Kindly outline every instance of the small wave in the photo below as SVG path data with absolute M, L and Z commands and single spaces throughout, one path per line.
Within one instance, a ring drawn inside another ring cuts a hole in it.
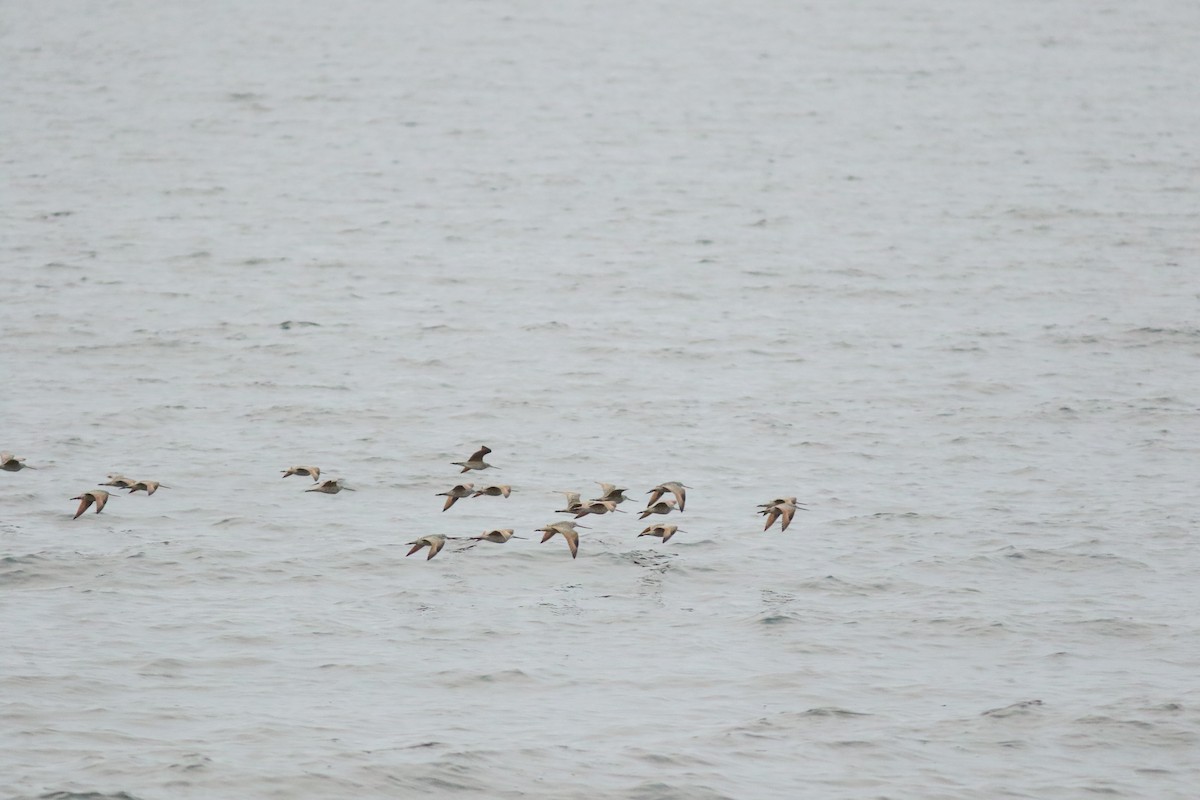
M 1200 328 L 1188 327 L 1179 328 L 1171 327 L 1153 327 L 1147 326 L 1134 329 L 1127 332 L 1131 335 L 1154 336 L 1166 338 L 1175 338 L 1187 340 L 1193 340 L 1200 339 Z
M 168 766 L 168 769 L 178 772 L 194 772 L 207 769 L 212 763 L 212 759 L 200 754 L 192 753 L 184 755 L 182 761 Z
M 1154 723 L 1139 720 L 1125 719 L 1118 719 L 1103 715 L 1093 715 L 1080 718 L 1075 721 L 1079 724 L 1130 727 L 1146 730 L 1151 729 L 1155 727 Z
M 863 712 L 858 712 L 838 707 L 817 707 L 805 711 L 800 714 L 801 717 L 815 717 L 848 718 L 870 716 L 870 714 Z
M 1098 618 L 1078 621 L 1076 624 L 1087 627 L 1103 635 L 1121 637 L 1148 638 L 1170 630 L 1171 626 L 1165 623 L 1147 623 L 1135 622 L 1127 619 L 1115 618 Z
M 624 796 L 633 800 L 733 800 L 729 796 L 721 793 L 707 786 L 687 785 L 676 786 L 658 781 L 640 783 L 627 791 Z
M 1181 703 L 1169 702 L 1159 705 L 1146 707 L 1145 710 L 1150 711 L 1156 711 L 1174 713 L 1179 712 L 1184 710 L 1184 707 Z
M 1004 707 L 991 709 L 981 712 L 981 716 L 988 716 L 1002 718 L 1007 717 L 1024 715 L 1032 713 L 1031 709 L 1042 706 L 1044 702 L 1039 699 L 1020 701 Z
M 1060 570 L 1084 571 L 1109 566 L 1147 570 L 1151 567 L 1145 562 L 1111 553 L 1080 552 L 1070 549 L 1047 550 L 1032 548 L 1022 550 L 1014 546 L 1008 545 L 991 553 L 975 557 L 984 560 L 1003 559 L 1018 562 L 1025 562 L 1029 565 L 1048 565 Z
M 139 669 L 137 674 L 144 676 L 163 677 L 178 677 L 181 671 L 187 668 L 185 662 L 172 658 L 156 659 L 145 664 Z

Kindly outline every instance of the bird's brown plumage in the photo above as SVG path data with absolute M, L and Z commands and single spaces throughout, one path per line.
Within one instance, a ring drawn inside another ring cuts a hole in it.
M 658 485 L 648 492 L 651 496 L 647 504 L 648 507 L 652 505 L 668 492 L 672 493 L 678 506 L 680 512 L 684 511 L 686 500 L 686 489 L 689 488 L 677 481 L 669 481 Z
M 94 489 L 82 493 L 82 495 L 70 498 L 81 501 L 77 511 L 72 519 L 76 519 L 84 513 L 91 505 L 95 504 L 96 508 L 96 513 L 100 513 L 104 508 L 110 495 L 106 490 Z

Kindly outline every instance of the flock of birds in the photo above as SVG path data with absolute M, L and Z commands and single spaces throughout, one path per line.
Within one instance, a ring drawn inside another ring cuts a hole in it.
M 586 516 L 620 512 L 619 505 L 630 499 L 624 495 L 629 489 L 598 481 L 602 491 L 599 497 L 584 501 L 580 492 L 565 491 L 565 507 L 554 512 L 574 515 L 574 520 L 549 523 L 535 530 L 543 534 L 541 542 L 545 543 L 558 534 L 566 541 L 572 557 L 577 557 L 579 546 L 579 528 L 587 528 L 574 521 Z M 639 514 L 639 521 L 651 516 L 685 512 L 688 486 L 677 481 L 666 481 L 647 491 L 650 496 L 646 506 Z M 424 548 L 428 548 L 427 560 L 436 556 L 450 540 L 465 540 L 470 542 L 464 550 L 476 546 L 479 542 L 506 543 L 516 537 L 512 528 L 485 530 L 480 536 L 456 537 L 430 533 L 406 544 L 413 546 L 406 555 L 410 556 Z M 782 530 L 787 531 L 797 510 L 808 510 L 794 497 L 779 497 L 758 506 L 758 513 L 766 518 L 764 532 L 779 521 Z M 477 488 L 474 483 L 464 481 L 435 496 L 445 497 L 443 513 L 463 498 L 485 496 L 510 497 L 511 485 L 488 485 Z M 293 466 L 282 471 L 282 477 L 298 476 L 311 477 L 316 485 L 304 491 L 337 495 L 342 490 L 355 491 L 339 478 L 320 480 L 321 470 L 315 466 Z M 131 494 L 142 491 L 151 496 L 160 488 L 170 488 L 155 480 L 134 480 L 116 473 L 110 473 L 106 482 L 97 485 L 127 490 Z M 90 489 L 71 499 L 81 501 L 72 519 L 76 519 L 94 505 L 96 513 L 102 512 L 111 495 L 107 489 Z M 496 468 L 484 460 L 492 451 L 488 446 L 482 446 L 466 460 L 452 463 L 462 468 L 460 474 Z M 638 535 L 656 537 L 665 543 L 678 533 L 687 533 L 674 524 L 654 523 L 643 529 Z M 0 456 L 0 470 L 11 472 L 34 468 L 24 463 L 25 459 L 4 451 Z
M 143 490 L 148 495 L 152 495 L 160 488 L 170 488 L 157 481 L 149 480 L 134 480 L 115 473 L 110 473 L 106 482 L 98 485 L 127 489 L 130 494 Z M 78 519 L 90 506 L 95 505 L 97 514 L 103 510 L 111 495 L 109 491 L 101 489 L 92 489 L 70 499 L 81 501 L 73 518 Z M 16 456 L 6 451 L 0 453 L 0 471 L 17 472 L 23 469 L 37 469 L 25 463 L 25 458 Z
M 545 543 L 557 535 L 565 539 L 573 559 L 577 557 L 579 546 L 579 528 L 587 528 L 574 521 L 588 515 L 600 515 L 622 511 L 617 507 L 629 499 L 624 495 L 629 489 L 600 481 L 601 496 L 584 501 L 580 492 L 564 491 L 566 506 L 554 512 L 574 515 L 574 520 L 549 523 L 534 530 L 543 534 L 541 542 Z M 655 514 L 665 515 L 675 511 L 681 513 L 685 510 L 688 487 L 676 480 L 658 484 L 646 493 L 651 495 L 645 509 L 640 512 L 639 520 Z M 442 534 L 430 534 L 406 543 L 413 546 L 406 555 L 410 556 L 424 548 L 428 548 L 427 561 L 437 555 L 451 539 L 465 539 L 470 542 L 468 549 L 483 541 L 502 544 L 514 538 L 526 538 L 515 535 L 513 528 L 485 530 L 479 537 L 453 537 Z M 463 482 L 435 495 L 446 498 L 442 512 L 452 507 L 458 500 L 469 497 L 490 496 L 509 497 L 513 488 L 506 484 L 493 484 L 476 488 L 475 483 Z M 764 530 L 770 528 L 776 520 L 782 520 L 781 529 L 786 530 L 797 510 L 805 510 L 795 497 L 775 499 L 759 506 L 761 514 L 768 518 Z M 488 446 L 482 446 L 465 461 L 451 463 L 462 468 L 460 474 L 496 468 L 484 459 L 493 451 Z M 646 527 L 637 535 L 657 537 L 664 543 L 681 531 L 677 524 L 657 523 Z M 287 469 L 284 474 L 313 474 L 316 481 L 319 474 L 311 466 Z

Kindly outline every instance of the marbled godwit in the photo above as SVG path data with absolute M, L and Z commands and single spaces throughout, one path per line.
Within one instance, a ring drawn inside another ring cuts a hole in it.
M 328 479 L 322 482 L 318 485 L 309 489 L 303 490 L 306 492 L 316 492 L 321 493 L 336 494 L 343 490 L 356 491 L 351 487 L 347 486 L 342 483 L 342 479 L 338 478 L 334 479 Z
M 652 495 L 648 502 L 647 507 L 651 506 L 662 497 L 665 493 L 670 492 L 674 495 L 676 501 L 680 512 L 684 511 L 686 499 L 686 493 L 685 489 L 690 488 L 678 482 L 673 481 L 669 482 L 665 482 L 655 487 L 647 493 Z
M 797 510 L 808 510 L 798 503 L 796 497 L 789 498 L 777 498 L 768 504 L 760 504 L 759 508 L 764 509 L 757 513 L 766 516 L 767 520 L 763 530 L 769 529 L 777 519 L 781 519 L 781 530 L 786 531 L 792 520 Z
M 100 513 L 104 508 L 110 496 L 109 492 L 98 489 L 94 489 L 82 493 L 81 495 L 70 499 L 81 501 L 77 511 L 72 519 L 76 519 L 81 515 L 94 503 L 96 507 L 96 514 Z
M 18 457 L 6 451 L 0 453 L 0 470 L 15 472 L 24 469 L 37 469 L 24 463 L 25 459 L 22 457 Z
M 101 486 L 110 486 L 118 488 L 128 488 L 135 483 L 135 481 L 117 473 L 109 473 L 107 482 L 99 484 Z
M 597 482 L 602 489 L 602 493 L 598 500 L 609 500 L 619 504 L 629 500 L 623 494 L 627 489 L 618 487 L 611 483 Z
M 620 511 L 617 507 L 617 502 L 613 500 L 593 500 L 581 504 L 575 507 L 574 511 L 576 518 L 591 514 L 601 515 L 611 512 L 616 512 Z
M 515 536 L 513 529 L 494 529 L 483 532 L 482 536 L 470 537 L 474 542 L 485 541 L 495 543 L 506 543 L 513 538 L 523 539 L 527 537 Z
M 442 511 L 448 510 L 458 499 L 472 496 L 474 489 L 474 483 L 457 484 L 446 492 L 438 493 L 434 496 L 445 496 L 447 498 Z
M 484 457 L 493 451 L 486 446 L 482 446 L 464 462 L 452 462 L 452 464 L 463 467 L 460 474 L 468 472 L 470 470 L 481 470 L 495 467 L 485 462 Z
M 672 499 L 660 500 L 648 506 L 640 514 L 639 519 L 643 519 L 652 514 L 666 514 L 676 508 L 676 503 L 675 499 L 671 498 Z
M 473 496 L 477 497 L 482 495 L 493 496 L 501 496 L 508 498 L 511 493 L 511 485 L 489 485 L 475 492 Z
M 561 491 L 559 493 L 565 495 L 567 500 L 565 509 L 556 510 L 555 513 L 576 513 L 579 508 L 583 505 L 581 501 L 581 495 L 579 492 L 565 491 Z
M 139 480 L 131 483 L 126 487 L 130 494 L 140 491 L 144 491 L 149 495 L 153 495 L 158 488 L 171 488 L 157 481 L 147 480 Z
M 556 534 L 560 534 L 567 541 L 572 557 L 576 558 L 579 545 L 579 536 L 576 529 L 586 527 L 578 525 L 574 522 L 568 521 L 549 524 L 536 530 L 544 533 L 541 543 L 545 543 Z
M 421 537 L 414 541 L 405 544 L 414 545 L 406 555 L 410 556 L 424 547 L 429 547 L 429 552 L 427 556 L 427 560 L 431 559 L 438 554 L 445 544 L 447 540 L 446 535 L 436 534 Z
M 319 481 L 320 471 L 320 467 L 310 466 L 293 466 L 282 471 L 282 477 L 286 478 L 293 475 L 306 476 L 311 476 L 314 482 Z
M 662 523 L 649 526 L 642 531 L 638 536 L 650 536 L 661 537 L 662 542 L 667 542 L 675 533 L 680 532 L 678 526 L 669 524 L 663 524 Z
M 764 509 L 768 509 L 775 505 L 783 503 L 794 502 L 797 498 L 788 498 L 780 497 L 772 500 L 767 503 L 759 504 L 756 508 Z M 760 514 L 766 512 L 760 511 Z

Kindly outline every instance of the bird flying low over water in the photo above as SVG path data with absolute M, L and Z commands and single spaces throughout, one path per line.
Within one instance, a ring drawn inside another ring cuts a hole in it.
M 566 496 L 566 503 L 564 509 L 556 510 L 555 513 L 576 513 L 579 508 L 582 507 L 581 496 L 580 492 L 566 491 L 558 492 Z
M 307 492 L 314 492 L 332 494 L 336 494 L 343 490 L 356 491 L 352 488 L 343 484 L 341 478 L 327 479 L 316 486 L 303 491 Z
M 109 492 L 99 489 L 94 489 L 82 493 L 82 494 L 71 499 L 81 501 L 77 511 L 72 519 L 76 519 L 80 516 L 94 503 L 96 507 L 96 514 L 100 513 L 104 508 L 110 496 Z
M 126 487 L 130 494 L 140 491 L 144 491 L 149 495 L 153 495 L 158 488 L 170 488 L 157 481 L 147 480 L 140 480 L 129 483 Z
M 692 487 L 687 487 L 679 482 L 671 481 L 662 483 L 655 487 L 647 493 L 652 495 L 647 503 L 647 507 L 654 505 L 662 496 L 668 492 L 672 493 L 678 505 L 678 510 L 683 513 L 686 501 L 686 489 Z
M 576 529 L 586 527 L 578 525 L 574 522 L 568 521 L 549 524 L 536 530 L 544 533 L 540 543 L 544 543 L 557 534 L 562 535 L 568 544 L 572 557 L 576 559 L 579 545 L 579 536 Z
M 793 502 L 794 504 L 797 498 L 793 497 L 792 498 L 778 497 L 766 503 L 760 504 L 757 507 L 761 509 L 768 509 L 778 504 Z M 765 513 L 763 510 L 757 513 Z
M 473 496 L 476 497 L 483 495 L 492 496 L 501 496 L 508 498 L 511 493 L 511 486 L 507 485 L 490 485 L 476 491 Z
M 677 525 L 664 524 L 660 523 L 646 527 L 638 536 L 650 536 L 661 537 L 661 541 L 665 544 L 676 532 L 681 532 Z
M 676 508 L 676 500 L 672 497 L 671 499 L 661 500 L 653 503 L 641 512 L 638 519 L 643 519 L 652 514 L 666 514 Z
M 577 518 L 591 514 L 601 515 L 611 512 L 618 512 L 617 506 L 617 502 L 613 500 L 592 500 L 585 503 L 581 503 L 572 510 Z
M 619 504 L 628 500 L 623 494 L 627 489 L 618 487 L 611 483 L 597 482 L 602 489 L 602 493 L 599 500 L 608 500 Z
M 447 540 L 446 535 L 436 534 L 421 537 L 414 541 L 405 544 L 414 545 L 405 556 L 410 556 L 424 547 L 429 547 L 429 552 L 427 556 L 427 560 L 431 559 L 438 554 L 445 544 Z
M 321 471 L 319 467 L 311 466 L 292 466 L 282 471 L 282 477 L 286 478 L 293 475 L 306 476 L 311 476 L 314 482 L 318 482 Z
M 515 538 L 522 539 L 527 537 L 515 536 L 513 529 L 493 529 L 484 532 L 482 535 L 470 538 L 473 542 L 485 541 L 495 543 L 507 543 L 510 539 Z
M 117 473 L 109 473 L 107 477 L 108 479 L 105 483 L 97 484 L 101 486 L 110 486 L 120 488 L 128 488 L 133 485 L 135 481 Z
M 777 498 L 766 504 L 760 504 L 758 513 L 765 516 L 767 520 L 763 530 L 769 529 L 777 519 L 781 519 L 781 530 L 786 531 L 792 520 L 797 510 L 808 511 L 802 506 L 805 504 L 798 503 L 796 496 L 787 498 Z
M 446 492 L 438 493 L 434 496 L 445 496 L 447 499 L 443 507 L 443 511 L 447 510 L 459 499 L 472 496 L 474 492 L 474 483 L 465 483 L 456 485 Z
M 484 461 L 484 457 L 493 451 L 489 447 L 485 446 L 481 446 L 477 451 L 470 456 L 466 461 L 460 462 L 452 462 L 452 464 L 463 467 L 460 474 L 465 473 L 471 470 L 481 470 L 489 468 L 496 468 Z
M 22 457 L 18 457 L 9 452 L 5 451 L 0 453 L 0 470 L 15 472 L 24 469 L 37 469 L 24 463 L 25 459 Z

